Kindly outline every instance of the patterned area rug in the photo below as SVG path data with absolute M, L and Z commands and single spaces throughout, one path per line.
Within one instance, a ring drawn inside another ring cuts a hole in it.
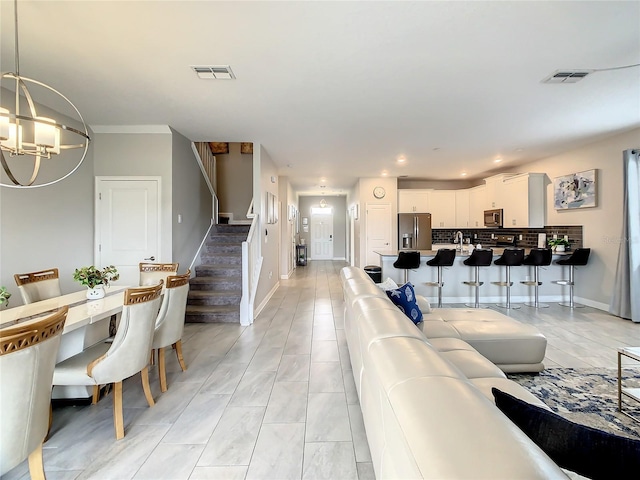
M 640 423 L 617 411 L 618 404 L 617 395 L 617 370 L 606 368 L 580 369 L 562 368 L 550 368 L 537 375 L 525 374 L 508 374 L 509 378 L 520 384 L 539 398 L 555 412 L 576 423 L 586 425 L 615 434 L 640 439 Z M 623 368 L 623 387 L 640 387 L 640 368 Z M 623 410 L 640 419 L 640 404 L 629 399 L 623 401 Z

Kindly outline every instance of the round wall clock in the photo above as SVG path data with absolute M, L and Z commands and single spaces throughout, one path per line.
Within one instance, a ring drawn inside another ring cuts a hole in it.
M 379 187 L 375 187 L 373 191 L 373 194 L 375 198 L 380 199 L 384 198 L 384 197 L 386 193 L 385 189 L 383 187 L 377 186 Z

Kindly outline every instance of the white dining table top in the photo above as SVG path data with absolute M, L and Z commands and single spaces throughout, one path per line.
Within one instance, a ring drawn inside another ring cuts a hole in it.
M 68 305 L 69 309 L 63 332 L 64 334 L 84 326 L 104 319 L 122 311 L 124 300 L 124 291 L 128 286 L 111 286 L 106 289 L 106 297 L 96 300 L 86 300 L 86 289 L 76 292 L 45 300 L 0 311 L 0 329 L 18 323 L 35 320 L 58 308 Z

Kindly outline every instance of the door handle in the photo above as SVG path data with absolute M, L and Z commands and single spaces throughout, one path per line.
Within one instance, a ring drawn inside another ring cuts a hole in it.
M 144 258 L 144 260 L 156 261 L 155 260 L 155 256 L 152 256 L 148 258 Z

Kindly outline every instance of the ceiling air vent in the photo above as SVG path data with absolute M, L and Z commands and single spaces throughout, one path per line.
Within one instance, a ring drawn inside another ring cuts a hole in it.
M 584 78 L 589 74 L 594 72 L 594 70 L 559 70 L 542 80 L 542 83 L 558 84 L 561 83 L 576 83 Z
M 236 78 L 229 65 L 217 65 L 213 66 L 190 66 L 193 70 L 198 76 L 201 79 L 234 79 Z

